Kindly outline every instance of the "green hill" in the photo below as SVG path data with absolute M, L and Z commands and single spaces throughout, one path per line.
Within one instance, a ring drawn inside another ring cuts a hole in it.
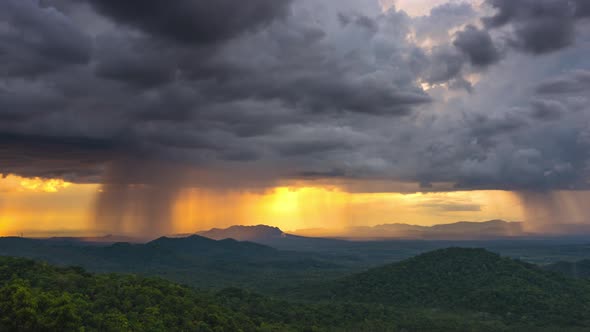
M 145 244 L 118 243 L 98 246 L 21 238 L 0 238 L 0 255 L 35 259 L 62 266 L 80 266 L 93 272 L 111 272 L 134 273 L 149 276 L 156 276 L 202 288 L 219 288 L 235 286 L 268 290 L 276 288 L 282 288 L 287 284 L 310 278 L 316 279 L 325 277 L 320 272 L 342 274 L 344 270 L 326 258 L 318 254 L 282 251 L 260 244 L 249 242 L 240 242 L 229 239 L 218 241 L 194 235 L 184 238 L 171 238 L 163 237 Z
M 357 302 L 390 304 L 414 307 L 439 308 L 447 310 L 463 310 L 494 314 L 516 322 L 549 322 L 555 326 L 590 326 L 590 284 L 543 270 L 536 266 L 500 256 L 481 249 L 468 249 L 452 248 L 426 253 L 398 263 L 377 268 L 339 280 L 328 288 L 329 296 L 334 300 L 348 300 Z
M 57 268 L 45 264 L 22 259 L 0 257 L 0 330 L 5 331 L 162 331 L 170 330 L 187 331 L 227 331 L 243 329 L 254 329 L 254 323 L 244 316 L 218 306 L 211 298 L 187 288 L 162 280 L 119 275 L 91 275 L 78 268 Z
M 302 331 L 317 332 L 424 331 L 506 331 L 510 330 L 501 322 L 491 318 L 438 311 L 398 309 L 386 306 L 345 303 L 292 303 L 255 294 L 239 289 L 228 289 L 215 293 L 196 290 L 159 279 L 117 274 L 99 275 L 90 274 L 79 268 L 58 268 L 46 264 L 23 259 L 0 257 L 0 331 L 57 331 L 61 332 L 76 331 L 140 331 L 255 332 L 291 332 Z

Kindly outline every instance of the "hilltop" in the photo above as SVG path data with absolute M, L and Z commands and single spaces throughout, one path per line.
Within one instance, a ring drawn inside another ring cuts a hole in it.
M 214 228 L 210 230 L 196 233 L 197 235 L 217 240 L 230 239 L 241 241 L 249 241 L 258 243 L 284 250 L 304 251 L 317 249 L 319 247 L 323 247 L 337 245 L 345 245 L 347 241 L 332 239 L 299 236 L 283 232 L 280 228 L 264 225 L 248 226 L 236 225 L 224 229 Z
M 411 306 L 484 312 L 520 321 L 534 320 L 541 321 L 546 320 L 558 324 L 566 324 L 574 322 L 578 325 L 590 324 L 590 284 L 545 271 L 534 265 L 503 257 L 482 249 L 449 248 L 422 254 L 401 262 L 376 268 L 341 279 L 326 287 L 331 299 L 347 300 L 366 303 L 371 302 Z
M 284 238 L 288 236 L 282 230 L 277 227 L 273 227 L 264 225 L 250 226 L 235 225 L 225 229 L 216 228 L 206 231 L 198 232 L 197 235 L 198 235 L 217 240 L 221 240 L 231 238 L 240 241 L 249 241 L 272 240 Z

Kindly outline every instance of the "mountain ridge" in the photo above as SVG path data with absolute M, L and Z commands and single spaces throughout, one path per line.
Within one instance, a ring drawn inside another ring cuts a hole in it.
M 272 239 L 283 238 L 287 236 L 280 228 L 261 224 L 259 225 L 246 226 L 242 225 L 234 225 L 227 228 L 213 228 L 209 230 L 197 232 L 196 235 L 198 235 L 217 240 L 221 240 L 231 238 L 240 241 L 244 241 L 260 239 Z
M 262 225 L 251 226 L 235 225 L 225 228 L 215 228 L 195 233 L 195 234 L 218 240 L 227 238 L 231 238 L 241 241 L 252 241 L 267 244 L 285 239 L 322 238 L 327 239 L 334 238 L 359 240 L 412 239 L 445 240 L 510 238 L 530 235 L 525 233 L 523 224 L 519 222 L 509 222 L 502 220 L 497 219 L 484 222 L 478 222 L 460 221 L 455 223 L 426 226 L 398 223 L 370 226 L 352 227 L 339 233 L 335 232 L 330 236 L 314 236 L 303 230 L 299 230 L 292 232 L 285 232 L 277 227 Z

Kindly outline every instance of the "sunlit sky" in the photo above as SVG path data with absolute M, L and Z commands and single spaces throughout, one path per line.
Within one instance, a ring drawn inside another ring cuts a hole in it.
M 209 191 L 194 189 L 184 190 L 178 197 L 173 210 L 173 233 L 189 233 L 210 228 L 230 226 L 235 224 L 250 225 L 264 224 L 276 226 L 287 231 L 318 228 L 341 230 L 348 227 L 374 225 L 390 223 L 409 223 L 423 225 L 454 222 L 462 220 L 483 221 L 499 218 L 507 220 L 522 220 L 522 213 L 519 200 L 509 192 L 493 191 L 400 194 L 396 193 L 348 193 L 335 187 L 282 187 L 253 192 L 223 191 Z M 14 176 L 9 176 L 0 180 L 0 190 L 2 197 L 0 204 L 0 235 L 18 235 L 23 234 L 32 236 L 67 235 L 107 235 L 109 230 L 102 230 L 100 222 L 94 220 L 95 199 L 101 185 L 87 184 L 83 185 L 54 180 L 27 179 Z M 133 228 L 126 230 L 132 235 Z M 131 212 L 128 218 L 135 218 Z
M 384 9 L 388 9 L 392 6 L 395 6 L 399 9 L 403 10 L 412 16 L 420 16 L 429 14 L 431 9 L 442 4 L 449 3 L 462 3 L 467 2 L 472 4 L 475 6 L 479 6 L 484 0 L 469 0 L 465 1 L 457 0 L 452 1 L 446 0 L 380 0 L 381 5 Z

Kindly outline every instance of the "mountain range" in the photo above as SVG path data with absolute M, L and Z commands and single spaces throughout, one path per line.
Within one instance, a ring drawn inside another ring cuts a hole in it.
M 501 220 L 492 220 L 485 222 L 460 222 L 449 224 L 443 224 L 431 226 L 424 226 L 405 224 L 387 224 L 368 227 L 354 227 L 341 231 L 323 231 L 316 229 L 294 231 L 294 234 L 287 234 L 278 228 L 263 225 L 253 226 L 234 226 L 224 229 L 215 228 L 210 230 L 197 233 L 199 235 L 218 240 L 227 238 L 231 238 L 242 241 L 250 241 L 269 244 L 296 240 L 301 241 L 305 238 L 311 238 L 318 234 L 325 238 L 336 238 L 354 240 L 414 239 L 435 240 L 476 240 L 521 237 L 531 235 L 524 231 L 523 224 L 518 222 L 508 222 Z

